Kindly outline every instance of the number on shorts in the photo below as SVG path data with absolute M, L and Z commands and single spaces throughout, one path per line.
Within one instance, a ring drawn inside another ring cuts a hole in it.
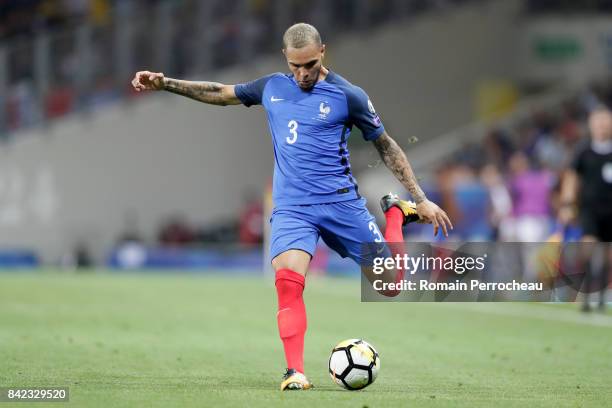
M 374 241 L 375 242 L 379 243 L 383 241 L 383 240 L 382 236 L 375 222 L 374 221 L 370 221 L 368 225 L 369 225 L 369 229 L 373 234 L 375 238 Z

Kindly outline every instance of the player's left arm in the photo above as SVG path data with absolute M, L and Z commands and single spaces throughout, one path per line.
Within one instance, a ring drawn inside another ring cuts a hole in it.
M 385 164 L 411 195 L 416 203 L 416 209 L 419 217 L 423 220 L 434 225 L 434 235 L 437 235 L 438 229 L 441 228 L 445 236 L 448 236 L 448 230 L 453 228 L 452 224 L 446 212 L 437 205 L 427 199 L 417 180 L 410 164 L 404 152 L 395 140 L 390 137 L 385 130 L 373 142 L 382 159 Z

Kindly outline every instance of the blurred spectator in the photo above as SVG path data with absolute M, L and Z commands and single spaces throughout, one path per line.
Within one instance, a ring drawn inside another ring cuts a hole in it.
M 236 219 L 231 218 L 227 219 L 220 219 L 213 223 L 207 225 L 198 229 L 197 239 L 199 244 L 231 244 L 239 241 L 238 230 L 238 224 Z
M 80 240 L 71 251 L 65 254 L 61 257 L 60 263 L 61 267 L 67 269 L 86 269 L 90 268 L 94 266 L 94 262 L 88 246 L 85 241 Z
M 489 206 L 488 217 L 492 227 L 492 231 L 493 239 L 505 240 L 509 240 L 511 232 L 511 228 L 512 200 L 501 173 L 496 165 L 492 164 L 487 164 L 482 169 L 480 173 L 480 179 L 488 191 L 489 201 Z
M 7 107 L 7 120 L 9 129 L 15 129 L 32 125 L 38 122 L 39 116 L 36 102 L 36 98 L 31 81 L 26 80 L 22 80 L 12 88 L 8 98 Z
M 492 232 L 487 219 L 481 215 L 486 214 L 487 206 L 487 191 L 477 178 L 473 168 L 464 164 L 455 164 L 444 168 L 438 173 L 438 177 L 441 194 L 441 204 L 453 221 L 454 228 L 451 234 L 452 238 L 475 241 L 491 240 Z
M 45 113 L 47 118 L 56 118 L 64 115 L 70 112 L 75 96 L 73 90 L 68 87 L 57 87 L 48 93 L 45 102 Z
M 511 237 L 518 242 L 542 242 L 550 232 L 550 191 L 553 186 L 554 178 L 552 173 L 543 169 L 533 169 L 525 153 L 518 151 L 511 157 L 509 166 L 511 174 L 509 184 L 513 207 L 512 214 L 514 230 Z
M 89 0 L 89 15 L 90 19 L 94 24 L 99 25 L 103 25 L 109 23 L 110 19 L 110 12 L 111 6 L 109 0 Z M 69 0 L 73 2 L 83 0 Z
M 579 107 L 571 105 L 572 106 L 566 106 L 564 110 L 564 114 L 557 128 L 557 131 L 561 138 L 568 148 L 573 148 L 582 136 L 582 132 L 579 120 L 581 112 L 579 112 Z
M 122 0 L 0 0 L 0 38 L 6 51 L 8 95 L 18 94 L 17 101 L 9 101 L 3 96 L 1 109 L 10 110 L 10 123 L 0 123 L 0 129 L 12 131 L 44 120 L 57 118 L 74 111 L 85 111 L 129 95 L 124 71 L 133 69 L 135 61 L 144 66 L 161 66 L 168 73 L 191 76 L 204 70 L 215 69 L 253 59 L 265 52 L 277 51 L 279 47 L 278 25 L 298 21 L 308 21 L 321 28 L 325 37 L 332 40 L 335 34 L 343 30 L 352 30 L 355 26 L 370 27 L 437 7 L 442 8 L 473 0 L 454 0 L 405 2 L 386 0 L 340 0 L 332 2 L 283 2 L 279 0 L 218 1 Z M 21 81 L 27 81 L 36 92 L 25 95 Z M 201 56 L 202 46 L 210 50 Z M 158 44 L 169 48 L 160 50 Z
M 27 35 L 32 33 L 37 15 L 37 7 L 40 2 L 36 0 L 9 1 L 0 2 L 0 38 L 12 38 Z
M 491 129 L 485 137 L 484 146 L 486 158 L 500 168 L 506 164 L 513 151 L 513 144 L 507 133 L 500 129 Z
M 465 240 L 464 225 L 469 220 L 476 225 L 486 220 L 491 228 L 491 236 L 502 241 L 532 242 L 545 241 L 553 229 L 560 231 L 553 219 L 560 207 L 557 189 L 560 177 L 571 164 L 572 150 L 585 145 L 586 113 L 601 106 L 602 101 L 612 101 L 612 83 L 594 86 L 563 102 L 549 111 L 536 110 L 533 115 L 513 128 L 490 128 L 484 136 L 482 145 L 468 144 L 444 159 L 442 165 L 437 170 L 436 184 L 428 193 L 444 206 L 456 226 L 456 235 Z M 477 196 L 479 187 L 486 188 L 487 210 L 477 210 L 479 204 L 468 200 L 471 195 Z M 571 230 L 571 239 L 576 240 L 581 231 L 576 224 L 568 228 L 562 228 L 565 236 Z M 470 175 L 471 169 L 478 171 L 479 178 L 475 179 Z M 607 200 L 598 200 L 605 208 L 610 207 Z
M 239 240 L 241 244 L 250 245 L 260 244 L 263 239 L 263 204 L 257 195 L 253 194 L 249 194 L 244 201 L 244 205 L 240 212 L 239 221 Z
M 534 156 L 537 162 L 544 167 L 552 170 L 559 171 L 565 166 L 566 166 L 569 159 L 569 153 L 558 132 L 560 129 L 556 128 L 554 132 L 541 134 L 534 147 Z
M 566 13 L 575 12 L 590 13 L 603 12 L 612 12 L 612 0 L 591 0 L 587 1 L 565 0 L 526 0 L 526 10 L 531 13 L 557 13 L 562 12 Z
M 598 269 L 599 281 L 596 287 L 600 293 L 599 302 L 599 307 L 603 310 L 605 306 L 605 294 L 608 284 L 609 269 L 612 262 L 612 248 L 609 244 L 612 240 L 612 114 L 608 108 L 600 107 L 590 114 L 588 120 L 589 132 L 591 137 L 589 142 L 579 147 L 573 163 L 564 176 L 561 197 L 561 206 L 559 214 L 560 223 L 567 224 L 576 216 L 575 209 L 578 205 L 578 219 L 583 231 L 583 262 L 585 274 L 585 286 L 588 290 L 584 294 L 583 311 L 589 311 L 590 307 L 588 294 L 594 279 L 593 270 Z M 603 250 L 599 256 L 593 256 L 597 251 L 594 242 L 607 242 L 606 246 L 598 248 Z M 595 266 L 594 258 L 603 258 L 599 266 Z
M 49 29 L 53 29 L 61 25 L 66 22 L 67 14 L 69 10 L 64 7 L 61 0 L 40 0 L 37 9 L 39 13 L 39 17 L 42 28 Z
M 528 154 L 531 154 L 536 143 L 538 134 L 536 127 L 530 122 L 528 122 L 520 125 L 517 130 L 518 133 L 517 138 L 517 144 L 516 148 Z
M 93 2 L 95 5 L 96 1 L 94 0 L 63 0 L 62 4 L 66 11 L 66 14 L 72 18 L 79 18 L 85 16 L 94 8 L 92 4 Z
M 167 220 L 161 227 L 158 236 L 158 241 L 161 246 L 185 246 L 194 243 L 195 239 L 195 233 L 192 228 L 183 216 L 179 215 L 174 215 Z

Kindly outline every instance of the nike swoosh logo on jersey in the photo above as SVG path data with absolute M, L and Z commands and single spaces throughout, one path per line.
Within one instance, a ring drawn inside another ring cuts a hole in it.
M 285 99 L 279 98 L 277 98 L 273 96 L 270 98 L 271 102 L 283 101 Z

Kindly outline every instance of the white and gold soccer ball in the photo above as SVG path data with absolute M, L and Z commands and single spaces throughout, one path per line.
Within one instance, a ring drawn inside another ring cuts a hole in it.
M 362 389 L 373 383 L 376 379 L 380 368 L 380 359 L 378 354 L 374 347 L 365 341 L 360 339 L 350 339 L 341 342 L 333 349 L 329 361 L 329 372 L 334 382 L 346 389 L 351 390 L 357 390 Z

